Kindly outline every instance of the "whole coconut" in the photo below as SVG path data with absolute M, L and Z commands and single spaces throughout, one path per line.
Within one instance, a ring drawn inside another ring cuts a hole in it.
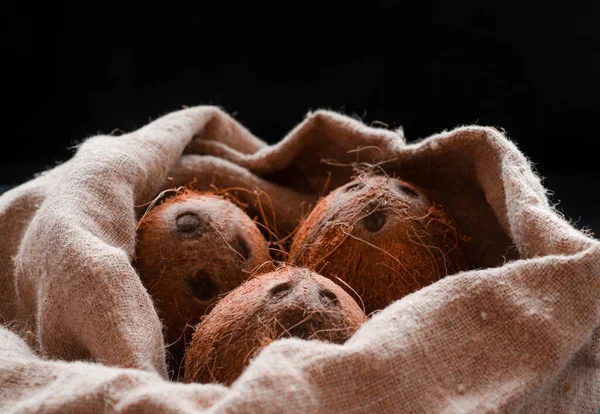
M 290 254 L 290 263 L 301 266 L 306 266 L 331 279 L 342 284 L 347 291 L 362 298 L 367 313 L 382 309 L 392 302 L 447 275 L 459 272 L 467 267 L 464 245 L 467 238 L 459 233 L 451 217 L 421 189 L 407 182 L 386 176 L 371 176 L 360 177 L 336 189 L 319 201 L 312 212 L 302 221 L 294 237 Z
M 231 384 L 241 374 L 251 358 L 263 348 L 275 340 L 291 336 L 309 340 L 316 339 L 340 344 L 346 341 L 365 320 L 366 316 L 352 297 L 330 280 L 303 268 L 284 267 L 279 270 L 256 277 L 246 282 L 219 301 L 210 314 L 199 323 L 185 355 L 185 382 L 213 382 Z
M 172 355 L 171 367 L 177 368 L 183 356 L 183 351 L 193 332 L 192 328 L 217 300 L 219 296 L 235 288 L 252 275 L 252 271 L 270 261 L 267 242 L 253 221 L 238 207 L 226 199 L 207 193 L 186 190 L 154 207 L 139 223 L 134 265 L 153 300 L 158 314 L 165 326 L 165 339 L 168 343 L 168 352 Z

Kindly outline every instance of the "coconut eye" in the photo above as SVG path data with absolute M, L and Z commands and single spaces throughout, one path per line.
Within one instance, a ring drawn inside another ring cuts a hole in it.
M 185 233 L 189 233 L 194 232 L 198 230 L 200 226 L 200 220 L 198 216 L 193 213 L 186 213 L 181 215 L 176 219 L 176 223 L 178 230 Z
M 244 238 L 240 236 L 240 237 L 237 238 L 233 244 L 233 247 L 237 253 L 239 253 L 243 259 L 248 260 L 248 259 L 250 255 L 250 248 L 248 244 Z
M 291 283 L 286 281 L 286 282 L 279 283 L 271 288 L 269 292 L 272 298 L 276 299 L 280 299 L 287 295 L 291 289 L 292 287 Z
M 204 301 L 209 300 L 218 295 L 219 291 L 218 287 L 214 283 L 209 276 L 201 272 L 192 277 L 186 279 L 186 283 L 188 287 L 189 291 L 193 296 L 199 300 Z
M 364 183 L 360 182 L 356 182 L 358 183 L 355 183 L 348 185 L 345 189 L 346 192 L 352 192 L 360 189 L 364 187 Z
M 339 300 L 337 296 L 331 290 L 327 289 L 321 289 L 319 292 L 320 299 L 324 304 L 328 306 L 335 305 L 339 303 Z
M 362 219 L 362 223 L 365 229 L 370 232 L 374 233 L 378 231 L 383 227 L 386 222 L 386 216 L 384 210 L 375 210 L 368 215 Z
M 402 192 L 410 196 L 414 197 L 418 197 L 420 195 L 414 189 L 404 184 L 400 183 L 397 186 L 398 189 Z

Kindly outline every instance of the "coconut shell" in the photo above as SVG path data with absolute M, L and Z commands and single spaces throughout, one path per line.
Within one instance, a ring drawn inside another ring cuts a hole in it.
M 172 358 L 170 365 L 177 369 L 182 358 L 185 345 L 191 338 L 193 327 L 217 300 L 221 296 L 237 287 L 262 265 L 270 262 L 267 242 L 254 222 L 239 208 L 231 202 L 216 195 L 186 190 L 154 207 L 139 223 L 134 265 L 153 300 L 158 314 L 165 326 L 165 339 L 168 345 L 167 351 Z
M 185 355 L 185 381 L 206 383 L 213 382 L 231 384 L 242 372 L 251 359 L 266 346 L 275 340 L 292 336 L 308 340 L 316 339 L 340 344 L 346 341 L 367 318 L 354 299 L 332 281 L 306 269 L 286 266 L 276 271 L 259 276 L 249 280 L 220 300 L 209 315 L 204 318 L 198 325 Z
M 313 210 L 301 223 L 294 237 L 289 260 L 294 265 L 305 266 L 343 285 L 349 293 L 360 296 L 368 313 L 384 308 L 393 301 L 449 275 L 467 269 L 466 253 L 464 249 L 467 238 L 460 234 L 452 218 L 420 188 L 402 180 L 385 176 L 362 176 L 336 189 L 319 201 Z

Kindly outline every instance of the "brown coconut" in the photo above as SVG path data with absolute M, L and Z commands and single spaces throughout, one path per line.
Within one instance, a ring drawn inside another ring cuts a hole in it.
M 240 375 L 251 359 L 266 346 L 278 338 L 297 337 L 308 340 L 316 339 L 340 344 L 346 341 L 367 318 L 354 299 L 332 281 L 303 268 L 287 267 L 249 280 L 220 300 L 209 315 L 204 318 L 198 325 L 185 355 L 184 365 L 185 381 L 206 383 L 211 382 L 230 384 Z
M 158 314 L 165 326 L 165 339 L 168 345 L 167 351 L 172 357 L 170 364 L 172 368 L 178 368 L 186 344 L 191 338 L 193 327 L 220 297 L 240 285 L 263 265 L 270 263 L 267 242 L 253 221 L 239 208 L 230 201 L 212 194 L 186 190 L 156 206 L 141 219 L 138 228 L 138 235 L 134 265 L 153 300 Z
M 461 235 L 451 217 L 421 189 L 407 182 L 394 178 L 370 175 L 360 177 L 338 188 L 319 201 L 312 212 L 302 221 L 294 237 L 290 254 L 290 263 L 307 267 L 343 285 L 348 292 L 361 297 L 367 313 L 382 309 L 395 300 L 434 282 L 447 275 L 456 273 L 467 268 L 465 245 L 467 238 Z

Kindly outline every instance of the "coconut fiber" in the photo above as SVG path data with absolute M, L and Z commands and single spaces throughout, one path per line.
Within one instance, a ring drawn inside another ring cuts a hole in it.
M 84 141 L 69 160 L 0 196 L 0 321 L 0 412 L 259 412 L 542 413 L 595 413 L 600 405 L 600 241 L 577 229 L 551 206 L 541 180 L 519 148 L 501 132 L 490 127 L 464 126 L 409 143 L 399 131 L 371 127 L 331 110 L 312 112 L 276 145 L 268 146 L 219 108 L 202 106 L 170 113 L 133 132 L 118 136 L 95 136 Z M 273 341 L 251 360 L 243 374 L 231 385 L 169 382 L 162 321 L 134 266 L 137 223 L 145 208 L 160 192 L 194 182 L 196 191 L 226 192 L 260 223 L 269 247 L 284 251 L 293 231 L 321 198 L 368 170 L 409 182 L 441 205 L 464 237 L 467 267 L 412 292 L 375 313 L 343 344 L 288 338 Z

